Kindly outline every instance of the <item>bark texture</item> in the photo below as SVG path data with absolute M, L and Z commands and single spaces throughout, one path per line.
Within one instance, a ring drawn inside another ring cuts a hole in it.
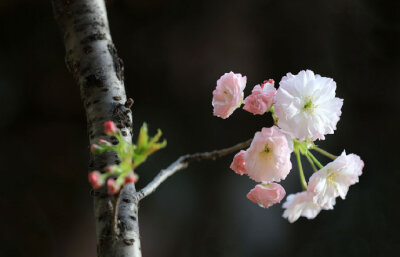
M 125 141 L 132 142 L 132 117 L 130 107 L 132 100 L 127 99 L 124 86 L 123 61 L 119 58 L 111 37 L 104 0 L 53 0 L 54 13 L 62 31 L 66 52 L 65 60 L 68 70 L 72 73 L 80 88 L 81 96 L 86 111 L 88 132 L 91 145 L 101 138 L 107 138 L 103 131 L 103 123 L 111 119 L 122 132 Z M 96 224 L 97 248 L 99 257 L 136 257 L 141 256 L 137 213 L 138 209 L 138 201 L 133 197 L 136 191 L 132 183 L 121 191 L 118 205 L 116 197 L 108 195 L 104 188 L 93 192 Z M 102 171 L 107 165 L 120 162 L 114 152 L 98 156 L 92 156 L 88 169 Z M 108 138 L 112 143 L 116 143 L 116 138 Z M 115 211 L 114 206 L 119 206 Z

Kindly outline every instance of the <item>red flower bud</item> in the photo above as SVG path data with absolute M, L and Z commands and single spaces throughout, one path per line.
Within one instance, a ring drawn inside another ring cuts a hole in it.
M 272 86 L 274 86 L 274 82 L 275 83 L 273 79 L 268 79 L 270 80 L 266 80 L 261 84 L 261 88 L 262 88 L 266 85 L 264 84 L 272 84 Z
M 92 144 L 90 147 L 91 152 L 94 153 L 96 152 L 96 150 L 100 149 L 100 146 L 96 144 Z
M 97 171 L 93 171 L 89 173 L 88 176 L 89 181 L 93 188 L 96 189 L 100 187 L 103 183 L 101 176 L 101 174 Z
M 104 132 L 108 135 L 112 135 L 117 133 L 118 130 L 114 123 L 115 122 L 109 121 L 108 121 L 104 123 L 104 128 L 105 128 Z
M 120 188 L 120 186 L 116 183 L 114 179 L 111 178 L 107 180 L 107 182 L 108 194 L 112 195 L 118 193 Z
M 136 173 L 135 175 L 132 171 L 130 174 L 125 177 L 124 182 L 125 184 L 132 183 L 136 183 L 138 179 L 138 177 Z

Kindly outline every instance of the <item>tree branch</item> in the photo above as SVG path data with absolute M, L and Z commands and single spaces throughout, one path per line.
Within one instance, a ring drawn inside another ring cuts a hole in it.
M 166 179 L 174 174 L 179 171 L 187 167 L 191 162 L 195 162 L 205 160 L 214 160 L 242 149 L 248 147 L 253 139 L 250 139 L 246 141 L 235 145 L 231 147 L 219 150 L 215 150 L 210 152 L 198 153 L 186 155 L 180 157 L 166 169 L 160 171 L 154 179 L 147 185 L 142 189 L 135 194 L 135 198 L 139 201 L 154 192 Z

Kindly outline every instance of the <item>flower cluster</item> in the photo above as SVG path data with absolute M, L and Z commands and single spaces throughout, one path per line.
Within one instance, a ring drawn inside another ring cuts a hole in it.
M 104 131 L 107 136 L 114 137 L 119 143 L 113 144 L 103 139 L 100 139 L 98 144 L 91 145 L 91 152 L 97 155 L 112 151 L 116 152 L 120 161 L 119 164 L 106 166 L 103 173 L 97 170 L 89 172 L 89 181 L 93 188 L 97 189 L 106 184 L 108 194 L 117 194 L 123 186 L 128 183 L 136 183 L 138 179 L 138 175 L 134 172 L 137 167 L 145 161 L 150 154 L 166 146 L 166 139 L 162 142 L 158 142 L 162 134 L 161 130 L 158 130 L 157 134 L 153 137 L 149 139 L 148 132 L 146 123 L 144 123 L 140 130 L 137 143 L 133 144 L 124 140 L 120 131 L 111 120 L 104 124 Z
M 295 153 L 299 171 L 299 176 L 303 191 L 298 193 L 289 195 L 283 205 L 284 211 L 283 216 L 293 223 L 301 216 L 311 219 L 315 218 L 321 210 L 333 209 L 338 195 L 344 200 L 350 186 L 357 183 L 362 171 L 364 164 L 360 157 L 354 154 L 346 154 L 344 150 L 340 156 L 335 156 L 320 148 L 313 142 L 317 140 L 324 140 L 326 134 L 333 134 L 341 115 L 343 100 L 335 96 L 336 84 L 334 80 L 314 73 L 310 70 L 301 71 L 296 75 L 289 73 L 280 80 L 278 90 L 274 85 L 274 80 L 270 79 L 254 87 L 251 94 L 243 100 L 243 91 L 246 85 L 246 77 L 232 72 L 224 74 L 217 82 L 217 86 L 213 93 L 212 104 L 214 108 L 214 115 L 226 119 L 238 108 L 244 103 L 243 109 L 255 115 L 262 115 L 270 111 L 274 120 L 274 126 L 256 132 L 249 148 L 241 151 L 235 155 L 230 168 L 240 175 L 246 174 L 253 180 L 260 183 L 253 188 L 247 195 L 248 199 L 262 207 L 267 208 L 281 201 L 285 196 L 286 192 L 280 184 L 275 183 L 285 179 L 292 169 L 292 164 L 290 160 L 291 152 Z M 307 186 L 301 162 L 301 156 L 305 157 L 310 164 L 314 171 Z M 333 160 L 324 167 L 310 150 L 314 150 Z

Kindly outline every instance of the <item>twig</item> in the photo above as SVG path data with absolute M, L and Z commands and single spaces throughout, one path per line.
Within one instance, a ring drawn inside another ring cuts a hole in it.
M 169 177 L 176 173 L 176 172 L 185 168 L 190 164 L 188 163 L 195 162 L 205 160 L 214 160 L 242 149 L 247 147 L 250 145 L 252 138 L 246 141 L 224 149 L 211 151 L 211 152 L 198 153 L 186 155 L 180 157 L 167 168 L 160 171 L 153 180 L 142 189 L 135 194 L 135 198 L 139 201 L 154 192 L 158 187 L 162 183 Z

